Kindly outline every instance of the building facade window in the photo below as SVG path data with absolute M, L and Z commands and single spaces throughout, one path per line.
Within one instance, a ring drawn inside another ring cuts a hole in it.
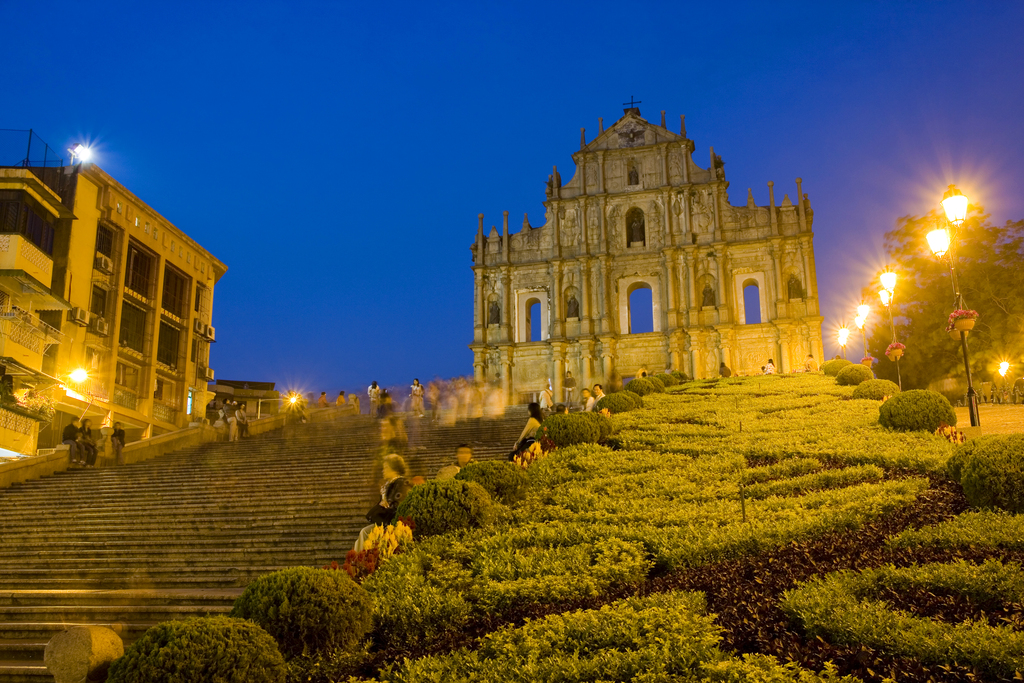
M 138 390 L 139 376 L 139 368 L 120 362 L 118 362 L 116 367 L 115 378 L 115 384 L 126 388 L 134 392 Z
M 119 344 L 140 353 L 144 353 L 144 347 L 146 312 L 142 309 L 126 301 L 122 305 L 121 324 L 119 339 Z
M 90 313 L 94 314 L 100 317 L 106 317 L 107 301 L 107 290 L 100 286 L 94 285 L 92 289 L 92 295 L 90 303 Z
M 162 298 L 162 308 L 166 311 L 179 318 L 187 317 L 190 289 L 190 282 L 188 278 L 168 264 L 165 268 Z
M 125 272 L 125 286 L 134 292 L 147 298 L 151 297 L 153 275 L 155 271 L 154 266 L 155 257 L 131 243 L 128 248 L 127 266 Z
M 114 235 L 113 231 L 103 225 L 97 227 L 96 248 L 97 252 L 111 258 L 113 257 L 113 247 Z
M 32 205 L 30 201 L 22 200 L 20 193 L 15 191 L 0 192 L 0 232 L 20 234 L 30 241 L 47 254 L 52 256 L 53 248 L 54 229 L 49 214 Z
M 178 354 L 180 339 L 180 330 L 164 321 L 161 321 L 159 328 L 159 335 L 157 353 L 157 361 L 165 365 L 176 369 L 178 365 Z

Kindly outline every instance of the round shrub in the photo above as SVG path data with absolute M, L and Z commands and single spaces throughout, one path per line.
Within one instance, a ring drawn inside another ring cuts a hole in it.
M 600 430 L 598 426 L 579 414 L 554 414 L 545 419 L 537 433 L 538 439 L 545 437 L 550 438 L 558 448 L 583 443 L 596 443 L 600 436 Z
M 633 391 L 629 390 L 625 390 L 619 393 L 621 393 L 628 397 L 632 400 L 634 405 L 634 409 L 638 409 L 643 407 L 643 400 L 641 396 L 637 393 Z
M 880 379 L 870 379 L 862 382 L 857 386 L 852 395 L 852 398 L 857 399 L 880 400 L 900 393 L 900 389 L 898 385 L 888 380 Z
M 841 369 L 852 364 L 851 362 L 845 359 L 834 359 L 824 362 L 820 367 L 824 374 L 830 376 L 837 376 Z
M 871 369 L 861 364 L 852 364 L 842 368 L 836 376 L 836 382 L 838 385 L 851 386 L 855 386 L 869 380 L 874 379 L 874 375 Z
M 665 391 L 666 386 L 663 381 L 656 376 L 652 376 L 652 377 L 645 378 L 654 386 L 656 392 L 661 393 Z
M 656 390 L 654 384 L 646 378 L 636 378 L 627 383 L 625 390 L 630 391 L 642 397 L 654 393 Z
M 315 653 L 338 649 L 353 651 L 372 626 L 372 600 L 369 594 L 351 579 L 347 572 L 306 567 L 292 567 L 259 577 L 250 583 L 235 602 L 230 616 L 251 620 L 262 627 L 276 639 L 283 652 L 291 656 Z
M 625 392 L 617 392 L 615 393 L 607 394 L 596 402 L 595 410 L 599 411 L 603 409 L 608 409 L 612 414 L 623 413 L 635 409 L 633 399 L 625 394 Z
M 456 479 L 442 481 L 431 481 L 414 487 L 402 501 L 396 512 L 396 517 L 411 517 L 415 524 L 415 534 L 420 535 L 434 535 L 460 529 L 483 526 L 491 519 L 492 503 L 486 490 L 477 483 Z
M 942 422 L 955 427 L 957 418 L 953 407 L 943 395 L 937 392 L 925 390 L 910 390 L 895 395 L 882 403 L 879 409 L 879 424 L 884 427 L 899 431 L 926 431 L 932 434 Z
M 685 373 L 681 371 L 676 370 L 669 373 L 681 383 L 689 381 L 689 377 Z
M 602 441 L 612 434 L 612 424 L 610 419 L 597 413 L 584 411 L 578 414 L 580 418 L 588 420 L 597 426 L 599 431 L 599 436 L 598 440 Z
M 984 508 L 997 507 L 1016 514 L 1024 512 L 1024 434 L 983 436 L 958 446 L 946 466 L 951 477 L 961 483 L 966 497 L 972 506 Z
M 662 373 L 655 376 L 655 378 L 661 381 L 666 388 L 678 385 L 681 382 L 677 378 L 670 374 Z
M 220 616 L 165 622 L 150 628 L 117 659 L 111 665 L 107 679 L 108 683 L 176 683 L 180 681 L 216 681 L 224 683 L 284 683 L 286 674 L 285 661 L 274 640 L 263 628 L 249 621 Z
M 484 488 L 493 499 L 505 504 L 509 504 L 522 500 L 525 496 L 529 480 L 526 471 L 513 463 L 505 461 L 484 461 L 471 463 L 460 470 L 455 479 L 468 482 L 474 482 Z

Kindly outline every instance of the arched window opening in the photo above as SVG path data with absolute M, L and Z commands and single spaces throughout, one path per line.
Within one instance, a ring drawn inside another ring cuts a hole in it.
M 649 333 L 654 331 L 652 290 L 649 286 L 639 285 L 629 293 L 629 329 L 628 333 L 633 334 Z
M 543 322 L 541 318 L 541 302 L 535 298 L 527 302 L 527 312 L 526 325 L 528 332 L 528 337 L 529 341 L 542 341 L 542 332 Z
M 744 283 L 743 288 L 745 319 L 745 324 L 757 324 L 761 323 L 761 312 L 759 287 L 756 281 L 749 280 Z
M 645 246 L 646 242 L 645 229 L 645 217 L 644 213 L 641 209 L 634 207 L 627 212 L 625 223 L 627 238 L 627 244 L 630 246 Z

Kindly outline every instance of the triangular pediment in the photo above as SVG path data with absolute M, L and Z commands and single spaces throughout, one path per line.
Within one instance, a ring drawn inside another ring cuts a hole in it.
M 640 116 L 636 110 L 630 109 L 620 119 L 584 147 L 583 151 L 591 152 L 601 150 L 613 150 L 643 147 L 668 142 L 680 142 L 686 139 L 681 136 L 657 125 L 651 124 Z

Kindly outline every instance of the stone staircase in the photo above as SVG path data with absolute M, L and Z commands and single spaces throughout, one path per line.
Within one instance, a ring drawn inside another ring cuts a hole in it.
M 374 467 L 378 425 L 366 416 L 349 416 L 334 421 L 292 426 L 241 442 L 207 444 L 140 463 L 112 469 L 74 470 L 0 490 L 0 683 L 53 681 L 41 662 L 46 641 L 69 625 L 96 624 L 112 627 L 129 644 L 153 624 L 171 619 L 226 613 L 251 578 L 289 565 L 319 566 L 344 559 L 364 522 L 363 515 L 376 499 L 379 470 Z M 434 425 L 425 419 L 407 418 L 409 474 L 429 477 L 451 461 L 457 444 L 470 443 L 478 460 L 504 458 L 526 420 L 525 410 L 513 409 L 497 420 L 468 419 L 450 426 Z

